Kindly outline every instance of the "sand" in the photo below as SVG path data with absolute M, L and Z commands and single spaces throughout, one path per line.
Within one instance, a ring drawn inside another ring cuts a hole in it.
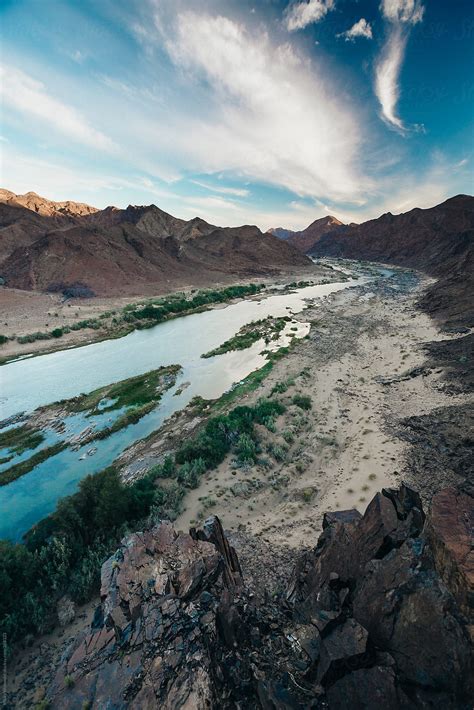
M 399 485 L 408 472 L 409 444 L 400 437 L 401 420 L 406 416 L 426 414 L 441 406 L 465 403 L 468 395 L 453 396 L 444 391 L 440 369 L 387 385 L 380 380 L 400 376 L 425 363 L 424 343 L 442 338 L 434 322 L 415 306 L 420 292 L 428 283 L 425 279 L 416 291 L 406 294 L 369 293 L 366 288 L 357 288 L 332 296 L 322 305 L 307 310 L 297 317 L 313 321 L 310 339 L 299 343 L 288 357 L 278 363 L 262 386 L 239 403 L 251 403 L 263 396 L 269 396 L 275 384 L 290 379 L 295 382 L 279 398 L 288 409 L 277 421 L 275 434 L 261 428 L 263 455 L 268 459 L 268 467 L 254 466 L 247 469 L 234 467 L 231 455 L 218 469 L 204 476 L 198 489 L 190 492 L 185 501 L 186 509 L 176 522 L 184 530 L 207 515 L 217 511 L 227 529 L 241 530 L 272 540 L 275 544 L 299 547 L 314 543 L 320 529 L 324 511 L 354 507 L 362 512 L 375 493 L 383 487 Z M 286 443 L 282 432 L 292 432 L 294 439 L 281 461 L 275 461 L 274 446 L 284 447 Z M 309 395 L 312 403 L 311 411 L 304 411 L 291 403 L 295 393 Z

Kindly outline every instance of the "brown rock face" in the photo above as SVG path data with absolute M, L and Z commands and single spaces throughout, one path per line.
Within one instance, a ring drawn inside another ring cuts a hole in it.
M 344 224 L 333 216 L 327 216 L 318 219 L 313 222 L 306 228 L 300 231 L 294 231 L 281 228 L 271 228 L 268 232 L 289 243 L 304 253 L 309 253 L 312 249 L 323 236 L 328 233 L 336 230 Z
M 21 206 L 33 211 L 37 214 L 45 216 L 79 216 L 92 214 L 99 211 L 98 208 L 93 207 L 84 203 L 79 203 L 71 201 L 56 202 L 40 196 L 34 192 L 29 192 L 23 195 L 19 195 L 4 189 L 0 189 L 0 202 L 11 205 Z
M 472 691 L 471 662 L 468 622 L 457 600 L 465 601 L 465 544 L 455 545 L 440 518 L 461 520 L 465 511 L 472 513 L 472 499 L 454 491 L 442 491 L 426 524 L 418 495 L 403 485 L 399 490 L 385 490 L 375 497 L 363 517 L 351 510 L 327 515 L 318 546 L 298 560 L 287 594 L 274 599 L 259 594 L 260 603 L 246 590 L 236 553 L 227 540 L 217 517 L 208 519 L 202 530 L 191 529 L 189 535 L 178 533 L 166 522 L 148 531 L 131 535 L 102 567 L 102 599 L 91 628 L 65 656 L 54 683 L 47 693 L 53 708 L 109 707 L 118 710 L 128 708 L 209 709 L 262 708 L 266 710 L 340 709 L 421 708 L 467 710 Z
M 305 229 L 295 233 L 290 237 L 288 241 L 302 252 L 307 253 L 311 251 L 323 236 L 331 232 L 336 231 L 344 224 L 333 216 L 328 216 L 316 220 Z
M 359 225 L 348 225 L 326 233 L 318 241 L 311 250 L 312 255 L 359 259 L 389 263 L 420 269 L 438 278 L 438 283 L 428 289 L 421 301 L 423 308 L 451 325 L 474 326 L 474 196 L 458 195 L 430 209 L 415 209 L 400 215 L 385 214 L 378 218 Z
M 187 221 L 174 217 L 155 206 L 128 206 L 125 210 L 112 207 L 100 210 L 73 202 L 55 203 L 30 193 L 22 197 L 0 190 L 0 275 L 7 286 L 24 289 L 46 290 L 57 284 L 72 285 L 80 282 L 98 295 L 141 294 L 152 288 L 156 292 L 191 286 L 207 285 L 236 278 L 267 275 L 281 270 L 310 266 L 309 260 L 296 249 L 269 234 L 262 234 L 257 227 L 246 225 L 234 228 L 219 228 L 198 218 Z
M 445 583 L 466 613 L 474 607 L 474 511 L 471 497 L 466 492 L 452 488 L 448 488 L 441 491 L 433 497 L 431 505 L 431 513 L 426 532 L 434 553 L 435 564 L 438 572 Z

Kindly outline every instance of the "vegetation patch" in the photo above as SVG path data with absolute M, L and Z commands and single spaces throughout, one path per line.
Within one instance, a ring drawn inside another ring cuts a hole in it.
M 94 415 L 128 407 L 140 408 L 151 403 L 156 404 L 160 399 L 164 390 L 173 385 L 180 369 L 179 365 L 166 366 L 116 383 L 99 388 L 88 394 L 83 394 L 77 397 L 61 402 L 70 412 L 77 412 L 88 411 L 88 416 Z
M 8 484 L 27 473 L 42 462 L 55 455 L 66 448 L 67 444 L 64 442 L 59 442 L 51 446 L 41 450 L 26 460 L 13 465 L 11 467 L 0 473 L 0 487 Z
M 264 339 L 267 344 L 272 340 L 277 340 L 281 332 L 285 327 L 287 323 L 291 321 L 290 317 L 275 318 L 271 317 L 252 322 L 242 327 L 238 333 L 218 347 L 202 355 L 201 358 L 209 358 L 214 356 L 223 354 L 230 351 L 247 349 L 260 339 Z
M 292 400 L 293 404 L 294 404 L 304 410 L 310 410 L 312 407 L 312 402 L 310 397 L 306 395 L 295 394 Z
M 161 399 L 163 392 L 175 383 L 177 374 L 180 370 L 179 364 L 165 367 L 110 385 L 103 387 L 84 395 L 47 406 L 44 410 L 55 410 L 59 407 L 65 408 L 70 412 L 88 411 L 88 416 L 118 409 L 127 408 L 110 426 L 94 431 L 80 442 L 82 446 L 99 439 L 104 439 L 116 432 L 138 422 L 143 417 L 154 409 Z M 45 439 L 42 432 L 23 426 L 0 433 L 0 448 L 9 448 L 14 456 L 30 448 L 35 448 Z M 0 473 L 0 486 L 10 483 L 21 476 L 31 471 L 34 467 L 68 447 L 70 443 L 61 441 L 38 452 L 26 460 L 17 463 Z M 9 458 L 2 461 L 7 464 Z
M 156 485 L 155 478 L 149 475 L 129 486 L 123 484 L 115 468 L 111 467 L 81 480 L 77 493 L 59 501 L 56 511 L 32 528 L 25 537 L 25 544 L 14 544 L 6 540 L 0 541 L 0 631 L 6 633 L 9 645 L 27 633 L 43 633 L 55 624 L 55 609 L 58 598 L 67 592 L 76 603 L 83 603 L 99 590 L 100 568 L 132 525 L 136 525 L 150 515 L 155 519 L 176 517 L 185 489 L 174 483 L 166 488 Z
M 28 450 L 33 449 L 43 442 L 44 436 L 42 432 L 36 429 L 33 429 L 25 425 L 13 428 L 0 433 L 0 448 L 6 448 L 10 450 L 11 454 L 15 455 L 19 455 Z
M 205 309 L 210 305 L 229 302 L 234 299 L 258 294 L 267 287 L 263 284 L 247 284 L 231 286 L 220 289 L 205 289 L 189 295 L 182 293 L 173 294 L 157 299 L 150 299 L 139 304 L 128 304 L 117 314 L 113 312 L 108 312 L 96 318 L 85 319 L 64 327 L 45 332 L 40 331 L 16 337 L 17 342 L 21 344 L 31 343 L 40 340 L 49 340 L 60 337 L 70 332 L 85 329 L 103 330 L 107 337 L 120 337 L 136 329 L 152 327 L 157 324 L 166 320 Z M 77 284 L 72 286 L 74 292 L 64 294 L 68 297 L 90 297 L 90 295 L 84 296 L 76 291 Z M 59 284 L 59 291 L 63 290 L 63 284 Z M 84 286 L 80 284 L 80 290 Z

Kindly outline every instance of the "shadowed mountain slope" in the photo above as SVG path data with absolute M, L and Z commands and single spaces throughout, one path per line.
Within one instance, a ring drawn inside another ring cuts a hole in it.
M 424 309 L 446 322 L 450 327 L 474 326 L 474 198 L 466 195 L 458 195 L 430 209 L 415 209 L 400 215 L 385 214 L 378 218 L 359 225 L 342 226 L 323 235 L 310 251 L 312 255 L 376 261 L 419 269 L 437 278 L 438 282 L 426 290 L 421 302 Z
M 0 195 L 0 275 L 8 286 L 23 289 L 47 290 L 51 285 L 80 283 L 103 295 L 141 293 L 147 285 L 163 290 L 194 285 L 202 285 L 228 280 L 233 276 L 243 277 L 269 274 L 275 271 L 310 266 L 309 260 L 295 249 L 269 234 L 262 234 L 256 226 L 228 228 L 216 227 L 199 218 L 186 221 L 172 216 L 155 206 L 130 206 L 125 209 L 110 207 L 99 211 L 77 203 L 54 203 L 30 193 L 18 197 L 4 190 Z

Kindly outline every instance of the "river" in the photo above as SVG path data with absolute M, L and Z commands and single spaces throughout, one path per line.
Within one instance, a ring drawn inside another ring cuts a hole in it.
M 250 348 L 204 359 L 200 356 L 233 336 L 247 323 L 270 316 L 277 317 L 299 313 L 305 308 L 308 300 L 320 299 L 361 282 L 351 280 L 343 282 L 312 286 L 280 294 L 265 295 L 171 320 L 146 330 L 137 330 L 124 337 L 40 356 L 18 360 L 0 367 L 0 420 L 20 412 L 31 412 L 38 407 L 80 394 L 166 365 L 179 364 L 182 370 L 174 386 L 166 392 L 157 408 L 138 422 L 96 443 L 97 453 L 80 461 L 82 451 L 65 450 L 35 467 L 32 471 L 0 489 L 0 538 L 18 539 L 36 522 L 54 510 L 58 499 L 75 491 L 80 480 L 87 474 L 96 472 L 113 462 L 124 449 L 158 428 L 170 415 L 186 406 L 196 394 L 207 399 L 218 398 L 235 383 L 266 363 L 262 350 L 266 347 L 262 340 L 255 342 Z M 278 345 L 285 345 L 291 336 L 303 337 L 310 327 L 302 323 L 295 332 L 284 331 Z M 184 383 L 190 383 L 180 394 L 175 395 Z

